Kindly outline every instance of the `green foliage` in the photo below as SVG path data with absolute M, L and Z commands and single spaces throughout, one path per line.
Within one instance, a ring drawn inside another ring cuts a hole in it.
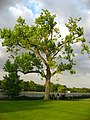
M 8 95 L 8 97 L 13 99 L 17 97 L 18 96 L 19 96 L 20 91 L 21 93 L 21 81 L 19 80 L 19 76 L 18 76 L 14 73 L 9 73 L 7 77 L 7 75 L 4 76 L 3 88 L 3 92 L 7 95 Z
M 0 81 L 0 91 L 2 89 L 2 85 L 3 81 L 1 79 Z
M 66 90 L 67 92 L 67 87 L 65 85 L 61 85 L 59 86 L 57 91 L 61 93 L 65 92 Z
M 24 52 L 24 54 L 23 52 L 21 56 L 19 55 L 17 56 L 14 62 L 15 62 L 15 65 L 16 63 L 18 67 L 18 71 L 20 71 L 24 73 L 25 74 L 32 72 L 30 71 L 34 72 L 34 70 L 37 74 L 38 72 L 42 73 L 41 75 L 43 76 L 43 65 L 42 66 L 40 58 L 36 57 L 37 56 L 33 53 L 28 53 Z
M 71 93 L 90 93 L 90 88 L 78 88 L 72 87 L 74 88 L 68 88 L 69 91 L 71 91 Z
M 29 81 L 24 82 L 26 81 L 22 81 L 22 90 L 25 91 L 29 91 L 30 90 Z
M 45 90 L 45 86 L 38 84 L 36 85 L 37 89 L 37 92 L 44 92 Z
M 37 84 L 32 81 L 28 82 L 30 81 L 22 81 L 22 89 L 25 91 L 33 91 L 40 92 L 44 92 L 45 88 L 43 85 Z
M 21 83 L 22 82 L 19 78 L 18 74 L 17 73 L 17 65 L 14 63 L 12 63 L 8 60 L 7 60 L 5 65 L 4 66 L 5 71 L 8 72 L 8 76 L 7 73 L 4 77 L 3 83 L 2 86 L 2 90 L 7 96 L 8 94 L 8 97 L 13 99 L 17 97 L 18 95 L 19 97 L 19 93 L 20 93 L 22 88 Z
M 18 68 L 17 64 L 15 63 L 11 63 L 9 59 L 8 59 L 4 65 L 3 69 L 7 72 L 17 72 Z
M 43 9 L 39 17 L 35 19 L 35 23 L 36 24 L 29 26 L 25 23 L 25 19 L 23 19 L 20 17 L 18 18 L 17 23 L 14 28 L 13 30 L 5 28 L 0 30 L 0 34 L 1 38 L 4 38 L 3 46 L 7 46 L 7 51 L 10 51 L 14 53 L 18 57 L 13 56 L 15 60 L 18 64 L 20 70 L 24 73 L 28 73 L 35 72 L 41 74 L 41 76 L 46 77 L 47 76 L 44 71 L 45 70 L 45 66 L 49 70 L 51 75 L 49 75 L 50 77 L 57 73 L 61 73 L 62 71 L 69 70 L 71 74 L 75 73 L 76 72 L 72 69 L 73 65 L 75 65 L 76 64 L 74 58 L 75 57 L 74 50 L 72 46 L 74 44 L 80 42 L 82 43 L 82 47 L 83 47 L 82 51 L 87 49 L 84 43 L 86 41 L 84 37 L 83 36 L 84 32 L 83 27 L 78 26 L 77 23 L 82 19 L 80 18 L 74 19 L 71 17 L 69 18 L 69 22 L 65 24 L 68 29 L 69 33 L 66 37 L 62 39 L 60 33 L 59 28 L 56 27 L 57 22 L 55 20 L 56 15 L 51 15 L 51 13 L 47 10 L 45 10 Z M 22 49 L 26 50 L 26 52 L 22 53 Z M 54 72 L 51 72 L 52 68 Z
M 50 91 L 53 92 L 58 92 L 58 87 L 61 87 L 59 86 L 61 85 L 57 84 L 50 83 Z

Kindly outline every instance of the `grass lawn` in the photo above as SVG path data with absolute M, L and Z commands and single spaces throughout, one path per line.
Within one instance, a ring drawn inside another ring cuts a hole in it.
M 35 100 L 24 100 L 20 101 L 22 100 L 12 101 L 0 101 L 0 120 L 90 120 L 90 99 L 83 99 L 81 100 L 69 101 L 53 100 L 49 101 Z

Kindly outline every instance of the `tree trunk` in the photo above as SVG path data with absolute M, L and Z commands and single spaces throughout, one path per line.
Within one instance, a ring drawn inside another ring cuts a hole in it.
M 47 66 L 46 73 L 46 78 L 45 85 L 45 89 L 44 100 L 49 100 L 50 98 L 50 85 L 51 73 L 49 66 Z
M 50 80 L 46 80 L 45 85 L 45 89 L 44 100 L 49 100 L 50 98 L 49 99 L 50 95 Z

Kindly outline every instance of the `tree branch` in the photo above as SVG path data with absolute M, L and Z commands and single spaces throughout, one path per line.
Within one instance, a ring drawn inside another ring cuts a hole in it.
M 26 72 L 22 70 L 18 70 L 18 71 L 24 73 L 22 74 L 34 73 L 38 73 L 42 75 L 40 76 L 46 77 L 44 73 L 40 72 L 39 70 L 35 70 L 27 71 Z
M 35 48 L 35 53 L 39 56 L 46 66 L 48 66 L 48 64 L 46 60 L 42 57 L 39 51 Z
M 56 70 L 50 74 L 52 75 L 50 76 L 54 76 L 57 72 L 57 70 Z

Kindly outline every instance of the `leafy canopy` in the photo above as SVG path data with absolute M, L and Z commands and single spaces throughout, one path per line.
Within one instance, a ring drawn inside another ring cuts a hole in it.
M 55 75 L 57 73 L 61 73 L 66 70 L 69 70 L 71 74 L 75 73 L 75 72 L 72 68 L 76 63 L 74 59 L 75 55 L 74 50 L 72 46 L 76 43 L 81 42 L 82 44 L 81 46 L 83 47 L 82 51 L 82 53 L 85 48 L 85 44 L 84 44 L 86 40 L 85 39 L 83 36 L 84 35 L 83 31 L 84 31 L 83 27 L 78 26 L 78 24 L 77 24 L 81 19 L 82 18 L 74 19 L 71 16 L 69 19 L 68 23 L 64 25 L 68 28 L 69 34 L 64 37 L 66 38 L 62 38 L 59 28 L 56 27 L 57 23 L 55 20 L 56 15 L 51 15 L 51 13 L 47 10 L 42 10 L 42 11 L 39 17 L 35 19 L 35 21 L 34 25 L 30 25 L 30 26 L 26 24 L 25 19 L 23 19 L 20 17 L 18 18 L 17 23 L 13 29 L 14 30 L 5 28 L 0 30 L 0 34 L 1 38 L 4 38 L 3 46 L 7 46 L 7 51 L 13 53 L 12 56 L 17 64 L 18 64 L 18 70 L 23 72 L 24 74 L 28 73 L 32 73 L 32 72 L 41 74 L 41 76 L 46 78 L 47 74 L 48 74 L 51 76 Z

